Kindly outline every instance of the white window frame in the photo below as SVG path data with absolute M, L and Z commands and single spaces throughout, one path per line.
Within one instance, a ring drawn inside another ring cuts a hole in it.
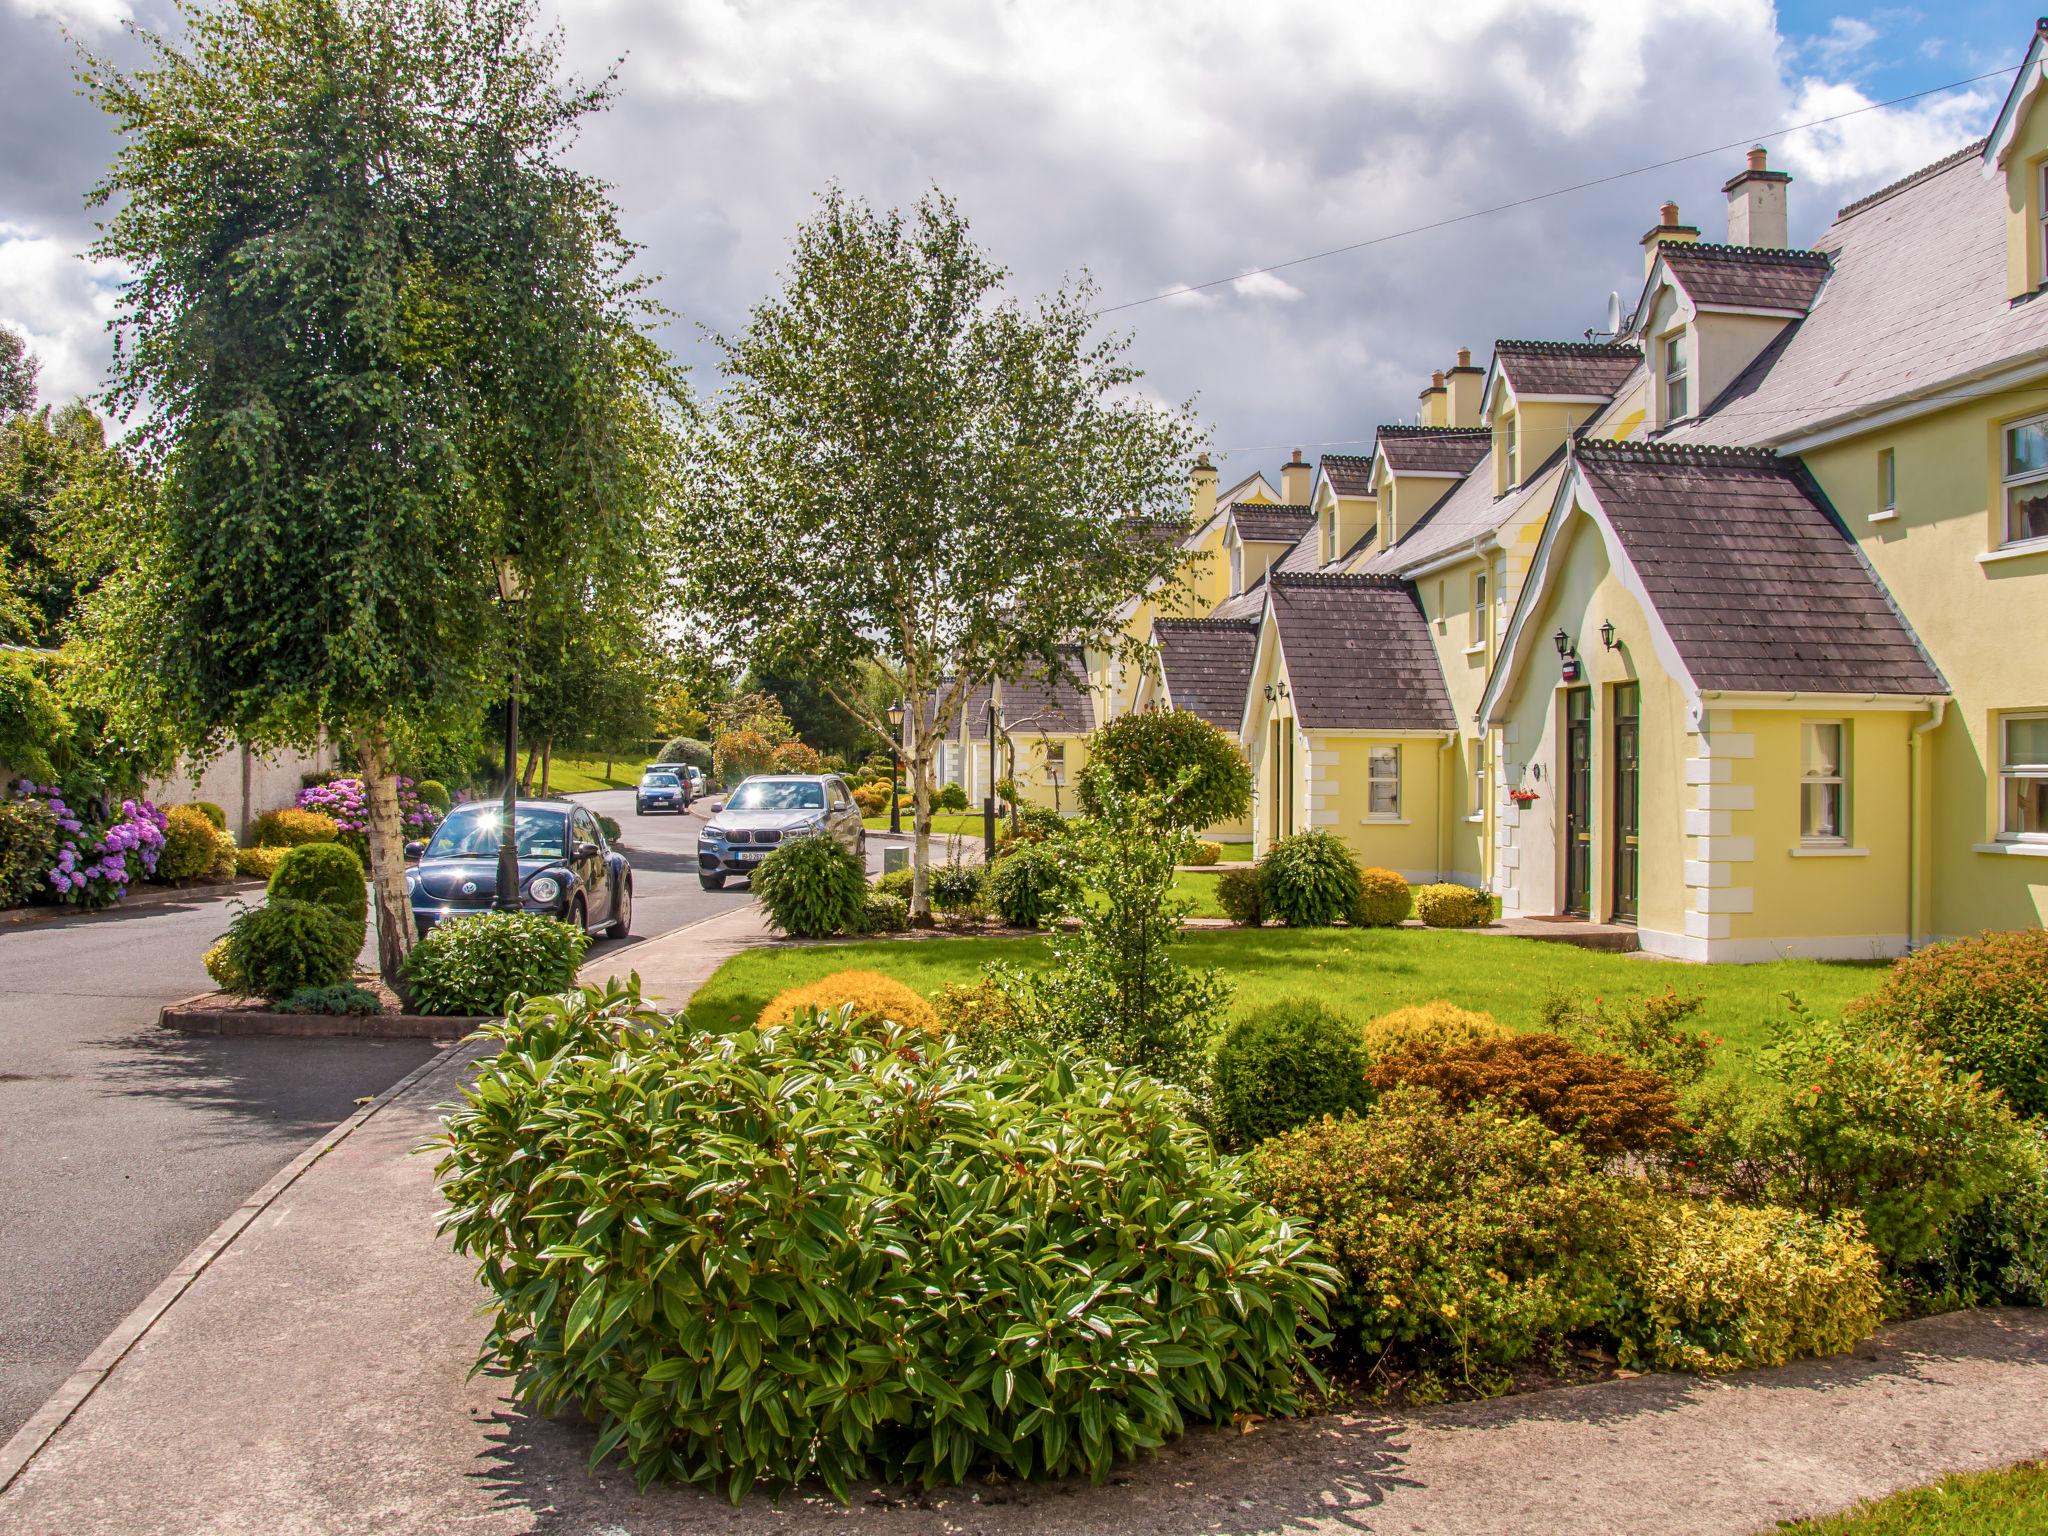
M 1489 576 L 1487 570 L 1483 568 L 1473 574 L 1472 583 L 1472 599 L 1468 632 L 1469 649 L 1476 650 L 1483 648 L 1487 640 L 1490 617 L 1488 597 Z
M 1375 821 L 1397 821 L 1401 815 L 1401 750 L 1398 743 L 1370 745 L 1367 750 L 1367 819 Z M 1381 788 L 1391 784 L 1392 809 L 1379 809 L 1376 803 Z M 1383 766 L 1391 760 L 1391 772 L 1383 772 Z
M 1690 373 L 1686 347 L 1687 333 L 1681 330 L 1662 338 L 1662 374 L 1664 421 L 1668 423 L 1685 419 L 1691 415 Z M 1673 403 L 1674 385 L 1679 396 L 1675 410 Z
M 2012 756 L 2011 727 L 2016 722 L 2048 722 L 2048 711 L 2018 711 L 2000 715 L 1998 723 L 1998 807 L 1998 841 L 2031 845 L 2048 844 L 2048 831 L 2023 832 L 2012 829 L 2009 817 L 2009 786 L 2014 783 L 2034 783 L 2048 781 L 2048 762 L 2015 763 Z
M 1897 470 L 1895 449 L 1889 447 L 1879 450 L 1878 476 L 1879 510 L 1880 515 L 1896 514 L 1897 509 Z
M 1503 422 L 1503 455 L 1505 466 L 1505 484 L 1510 490 L 1519 484 L 1517 471 L 1518 427 L 1518 412 L 1507 412 Z
M 2032 544 L 2048 541 L 2048 534 L 2028 534 L 2022 537 L 2013 537 L 2011 494 L 2017 488 L 2040 485 L 2048 494 L 2048 467 L 2022 472 L 2013 472 L 2010 467 L 2012 462 L 2011 441 L 2014 434 L 2029 428 L 2039 428 L 2048 433 L 2048 415 L 2036 415 L 2005 424 L 2002 429 L 2000 457 L 1999 537 L 2001 548 Z
M 1487 803 L 1488 769 L 1488 739 L 1484 734 L 1470 739 L 1470 750 L 1472 774 L 1471 791 L 1471 806 L 1467 819 L 1475 822 L 1483 819 Z
M 1839 719 L 1816 719 L 1801 721 L 1800 759 L 1800 843 L 1806 846 L 1846 846 L 1851 839 L 1851 766 L 1852 734 L 1850 722 Z M 1832 787 L 1836 790 L 1835 831 L 1817 832 L 1809 829 L 1807 798 L 1809 789 Z M 1834 773 L 1817 773 L 1810 746 L 1816 732 L 1830 730 L 1837 732 Z
M 1048 742 L 1043 744 L 1042 752 L 1044 773 L 1048 784 L 1063 787 L 1066 765 L 1066 744 L 1062 742 Z

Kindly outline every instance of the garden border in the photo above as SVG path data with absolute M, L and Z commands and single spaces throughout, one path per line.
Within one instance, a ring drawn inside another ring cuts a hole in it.
M 139 908 L 173 904 L 178 901 L 264 889 L 266 882 L 254 877 L 238 877 L 231 881 L 175 886 L 146 886 L 139 890 L 132 889 L 118 901 L 101 908 L 86 908 L 68 904 L 30 905 L 0 910 L 0 926 L 28 925 L 65 919 L 101 917 Z
M 457 1042 L 493 1020 L 497 1016 L 444 1016 L 401 1014 L 358 1015 L 291 1013 L 220 1003 L 230 995 L 214 990 L 167 1004 L 159 1012 L 159 1027 L 196 1035 L 318 1038 L 422 1039 L 446 1043 Z

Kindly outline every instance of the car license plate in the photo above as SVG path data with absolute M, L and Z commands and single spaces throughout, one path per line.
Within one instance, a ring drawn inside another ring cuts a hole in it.
M 737 861 L 744 864 L 760 861 L 764 856 L 763 852 L 742 850 L 735 853 Z

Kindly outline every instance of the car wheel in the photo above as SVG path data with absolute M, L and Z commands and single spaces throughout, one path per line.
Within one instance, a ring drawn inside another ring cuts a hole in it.
M 700 885 L 703 890 L 709 892 L 722 890 L 725 885 L 725 877 L 720 875 L 699 874 Z
M 568 920 L 573 928 L 587 933 L 587 910 L 583 899 L 579 896 L 571 904 L 568 915 Z
M 646 814 L 644 807 L 636 802 L 635 811 L 634 813 L 637 818 Z
M 622 881 L 613 917 L 604 930 L 604 937 L 613 940 L 626 939 L 630 933 L 632 910 L 632 890 L 630 880 Z
M 868 853 L 866 832 L 863 828 L 857 839 L 856 854 L 864 863 Z

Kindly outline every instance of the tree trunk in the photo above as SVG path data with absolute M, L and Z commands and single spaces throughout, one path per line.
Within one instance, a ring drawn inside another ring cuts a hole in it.
M 536 772 L 540 759 L 540 746 L 536 743 L 529 748 L 520 783 L 519 793 L 522 798 L 531 796 Z
M 548 738 L 542 743 L 541 779 L 541 797 L 546 798 L 550 792 L 551 780 L 552 738 Z
M 374 896 L 379 971 L 384 981 L 403 996 L 403 967 L 414 941 L 415 931 L 405 879 L 404 834 L 399 803 L 397 774 L 388 732 L 381 721 L 362 731 L 358 747 L 367 821 L 366 837 L 370 880 Z
M 932 800 L 929 762 L 921 757 L 913 766 L 914 829 L 913 862 L 914 873 L 911 918 L 912 927 L 932 927 L 929 885 Z

